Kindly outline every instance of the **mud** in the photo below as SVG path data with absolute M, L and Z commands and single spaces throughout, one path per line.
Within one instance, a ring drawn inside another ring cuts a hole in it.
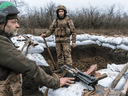
M 75 48 L 71 48 L 72 50 L 71 55 L 72 53 L 73 66 L 74 68 L 78 68 L 80 70 L 84 72 L 87 71 L 87 70 L 91 65 L 96 64 L 97 64 L 98 67 L 97 70 L 104 69 L 106 68 L 108 63 L 123 64 L 128 62 L 128 52 L 124 50 L 118 49 L 113 50 L 113 49 L 105 47 L 103 47 L 96 45 L 89 45 L 85 46 L 78 46 Z M 23 96 L 40 96 L 44 95 L 42 93 L 38 91 L 38 87 L 37 84 L 32 82 L 32 81 L 25 79 L 24 82 L 25 82 L 23 88 Z M 50 66 L 51 70 L 54 70 L 54 67 L 49 54 L 46 48 L 45 48 L 44 52 L 41 53 L 44 57 L 47 62 Z M 56 52 L 55 48 L 51 47 L 50 46 L 50 50 L 56 64 L 55 66 L 57 67 L 57 59 Z M 63 76 L 64 73 L 60 74 L 57 75 Z M 31 87 L 33 88 L 30 88 Z
M 71 54 L 72 54 L 73 65 L 74 69 L 76 67 L 82 71 L 86 71 L 91 65 L 96 64 L 97 64 L 98 68 L 96 69 L 98 70 L 106 68 L 108 63 L 123 64 L 128 62 L 128 52 L 124 50 L 118 49 L 113 50 L 113 49 L 105 47 L 103 47 L 96 45 L 89 45 L 85 46 L 77 46 L 76 48 L 72 48 L 72 50 Z M 42 54 L 43 55 L 45 59 L 48 63 L 50 65 L 51 69 L 54 69 L 50 56 L 46 48 Z M 50 50 L 56 64 L 56 68 L 57 66 L 57 61 L 56 52 L 55 48 L 50 48 Z

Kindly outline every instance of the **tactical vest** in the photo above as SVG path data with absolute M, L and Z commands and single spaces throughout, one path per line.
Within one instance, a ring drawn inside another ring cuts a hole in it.
M 56 37 L 65 37 L 66 35 L 70 35 L 70 26 L 69 28 L 68 22 L 69 18 L 65 17 L 67 18 L 65 18 L 62 20 L 60 20 L 56 19 L 56 23 L 55 34 Z
M 0 81 L 0 96 L 22 96 L 22 75 L 21 74 L 17 74 L 13 72 L 11 72 L 8 76 L 6 80 L 4 81 Z

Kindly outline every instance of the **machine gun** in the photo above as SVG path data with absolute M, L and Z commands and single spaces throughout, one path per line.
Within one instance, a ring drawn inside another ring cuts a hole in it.
M 86 85 L 87 83 L 87 86 L 89 90 L 93 90 L 93 87 L 98 84 L 98 80 L 102 79 L 108 76 L 106 75 L 108 74 L 104 74 L 100 76 L 97 78 L 93 76 L 89 75 L 86 74 L 82 72 L 76 68 L 75 69 L 68 67 L 70 66 L 65 65 L 60 68 L 62 68 L 66 67 L 67 72 L 70 74 L 70 76 L 66 76 L 67 73 L 66 73 L 64 77 L 75 77 L 76 81 L 79 81 L 77 80 L 84 82 Z

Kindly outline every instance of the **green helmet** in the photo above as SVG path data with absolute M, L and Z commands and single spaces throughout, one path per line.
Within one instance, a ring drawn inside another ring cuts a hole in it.
M 18 11 L 18 10 L 12 3 L 4 1 L 0 1 L 0 23 L 5 22 L 7 19 L 8 14 L 9 15 L 14 15 L 12 14 L 16 15 L 21 12 Z

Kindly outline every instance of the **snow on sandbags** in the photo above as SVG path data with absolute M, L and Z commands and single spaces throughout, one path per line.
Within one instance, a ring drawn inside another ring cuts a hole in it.
M 48 66 L 49 66 L 45 59 L 44 58 L 41 54 L 36 53 L 32 54 L 34 53 L 30 54 L 26 54 L 28 55 L 26 57 L 31 60 L 36 62 L 37 65 Z
M 30 45 L 28 48 L 28 54 L 35 53 L 41 53 L 45 50 L 44 49 L 42 46 L 38 45 L 34 46 Z M 26 52 L 26 48 L 28 47 L 26 47 L 24 48 L 22 53 L 25 54 Z
M 120 45 L 121 44 L 123 39 L 121 38 L 123 37 L 116 37 L 109 41 L 110 44 L 115 45 Z
M 86 40 L 81 42 L 83 46 L 84 45 L 87 45 L 96 44 L 96 42 L 91 40 Z
M 71 86 L 67 87 L 69 88 L 63 87 L 55 90 L 53 89 L 49 89 L 48 94 L 47 96 L 82 96 L 83 89 L 87 89 L 86 84 L 82 82 L 76 82 L 75 84 L 71 84 Z M 43 87 L 38 89 L 43 93 L 45 92 L 46 88 L 47 87 Z
M 76 35 L 76 41 L 81 41 L 90 39 L 89 38 L 89 34 L 79 34 L 81 35 Z M 72 38 L 71 36 L 70 39 Z
M 112 45 L 108 43 L 102 43 L 102 46 L 105 47 L 109 47 L 110 48 L 115 49 L 118 48 L 114 45 Z
M 117 45 L 118 50 L 119 49 L 122 49 L 128 51 L 128 46 L 124 45 L 126 44 L 120 44 L 122 45 Z
M 120 65 L 112 64 L 110 65 L 110 64 L 107 65 L 107 69 L 103 69 L 98 71 L 102 74 L 106 73 L 106 74 L 109 76 L 105 78 L 98 81 L 98 85 L 99 84 L 105 87 L 110 87 L 111 84 L 113 80 L 117 77 L 119 73 L 123 68 L 125 65 L 125 64 Z M 120 80 L 115 88 L 115 89 L 119 89 L 119 90 L 123 88 L 125 82 L 128 76 L 128 72 L 127 70 Z

